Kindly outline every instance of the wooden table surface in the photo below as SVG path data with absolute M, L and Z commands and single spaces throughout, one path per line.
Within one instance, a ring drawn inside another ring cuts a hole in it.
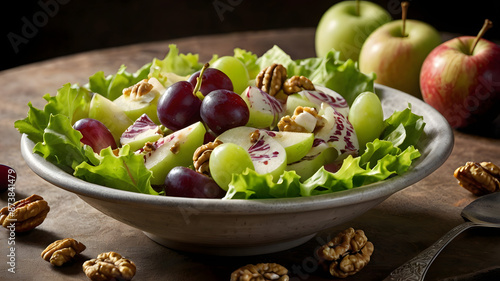
M 133 260 L 138 268 L 135 280 L 228 280 L 232 271 L 248 263 L 275 262 L 287 267 L 293 280 L 330 280 L 311 259 L 314 249 L 348 227 L 363 229 L 376 248 L 371 261 L 362 271 L 346 280 L 381 280 L 397 267 L 429 246 L 449 230 L 464 221 L 460 215 L 461 209 L 477 198 L 458 185 L 453 175 L 454 170 L 468 161 L 489 161 L 500 164 L 499 127 L 488 129 L 496 133 L 496 137 L 487 137 L 476 134 L 454 131 L 455 143 L 452 154 L 440 168 L 423 180 L 395 194 L 379 205 L 361 216 L 347 223 L 322 232 L 305 244 L 289 250 L 267 255 L 244 257 L 215 257 L 174 251 L 159 245 L 148 238 L 140 231 L 104 215 L 88 205 L 75 195 L 47 183 L 32 172 L 23 160 L 20 150 L 20 135 L 14 127 L 14 122 L 25 117 L 28 110 L 27 104 L 30 100 L 36 107 L 41 108 L 46 104 L 42 97 L 46 93 L 54 95 L 59 87 L 68 82 L 84 84 L 91 75 L 100 70 L 113 75 L 123 63 L 131 73 L 155 57 L 163 58 L 168 50 L 168 44 L 176 43 L 182 53 L 199 53 L 201 60 L 209 60 L 212 54 L 232 55 L 234 47 L 241 47 L 259 55 L 276 44 L 296 59 L 314 56 L 314 29 L 289 29 L 239 33 L 172 40 L 168 42 L 154 42 L 117 48 L 98 50 L 50 60 L 0 72 L 0 84 L 2 88 L 0 108 L 0 163 L 9 165 L 17 170 L 16 199 L 22 199 L 34 193 L 42 195 L 52 208 L 45 222 L 33 231 L 15 236 L 15 273 L 8 272 L 9 230 L 0 231 L 0 279 L 31 280 L 87 280 L 80 266 L 87 259 L 94 258 L 102 252 L 115 251 Z M 426 280 L 442 280 L 450 277 L 488 270 L 498 275 L 500 264 L 500 229 L 474 228 L 463 233 L 448 246 L 435 261 L 428 272 Z M 87 248 L 75 263 L 61 268 L 54 267 L 40 257 L 42 250 L 54 240 L 71 237 L 86 244 Z M 0 195 L 0 206 L 7 205 L 8 194 L 4 193 Z

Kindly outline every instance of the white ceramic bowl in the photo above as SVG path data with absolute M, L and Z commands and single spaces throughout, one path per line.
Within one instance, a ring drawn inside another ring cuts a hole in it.
M 376 84 L 376 91 L 381 98 L 385 115 L 389 116 L 395 110 L 403 110 L 411 103 L 412 111 L 423 116 L 426 123 L 425 135 L 417 146 L 422 155 L 405 174 L 380 182 L 345 191 L 303 198 L 252 200 L 230 200 L 179 198 L 141 194 L 113 189 L 83 181 L 66 173 L 37 155 L 32 153 L 34 144 L 24 135 L 21 141 L 21 151 L 26 162 L 34 172 L 47 181 L 61 188 L 76 194 L 87 203 L 110 217 L 139 229 L 156 242 L 173 249 L 219 255 L 251 255 L 275 252 L 295 247 L 311 239 L 317 232 L 346 222 L 360 215 L 380 203 L 394 193 L 425 178 L 443 164 L 451 152 L 453 145 L 453 132 L 445 119 L 434 109 L 422 101 L 402 92 Z

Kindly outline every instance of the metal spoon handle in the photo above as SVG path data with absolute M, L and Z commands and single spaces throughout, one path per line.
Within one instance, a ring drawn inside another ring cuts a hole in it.
M 448 232 L 432 245 L 410 260 L 393 271 L 384 281 L 394 281 L 398 280 L 417 281 L 422 281 L 428 269 L 433 261 L 446 245 L 462 232 L 474 226 L 478 226 L 478 224 L 471 222 L 466 222 L 457 226 Z

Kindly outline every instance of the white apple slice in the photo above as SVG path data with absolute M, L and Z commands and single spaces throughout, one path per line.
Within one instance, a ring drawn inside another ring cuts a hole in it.
M 128 144 L 133 152 L 134 151 L 143 148 L 146 142 L 155 142 L 160 139 L 163 135 L 161 132 L 159 125 L 155 124 L 146 114 L 144 114 L 136 120 L 122 135 L 120 139 L 121 146 Z
M 127 128 L 133 124 L 133 121 L 126 115 L 122 109 L 110 100 L 99 94 L 95 93 L 92 98 L 90 105 L 89 114 L 89 118 L 95 119 L 99 121 L 105 125 L 109 129 L 113 136 L 113 137 L 118 145 L 119 141 L 122 134 Z
M 287 163 L 287 155 L 283 146 L 266 133 L 266 130 L 261 130 L 254 128 L 243 126 L 228 130 L 217 137 L 220 140 L 224 143 L 234 143 L 244 148 L 249 153 L 254 166 L 255 171 L 259 174 L 269 174 L 273 176 L 273 180 L 277 181 L 284 171 Z
M 142 114 L 146 113 L 156 124 L 160 124 L 157 115 L 157 103 L 160 95 L 164 93 L 165 89 L 161 83 L 155 78 L 150 78 L 147 82 L 153 86 L 150 92 L 146 94 L 141 96 L 137 96 L 127 95 L 123 94 L 113 101 L 117 105 L 125 112 L 130 119 L 135 120 L 139 118 Z
M 204 126 L 201 122 L 197 122 L 162 138 L 161 138 L 150 146 L 142 149 L 136 152 L 144 155 L 145 161 L 145 166 L 152 172 L 151 185 L 162 185 L 169 171 L 176 166 L 190 166 L 193 162 L 192 158 L 196 149 L 203 144 L 204 138 L 206 131 Z
M 313 145 L 314 139 L 314 133 L 292 132 L 286 132 L 266 131 L 266 133 L 283 146 L 286 152 L 287 156 L 287 164 L 289 164 L 298 161 L 308 154 L 311 149 Z
M 283 105 L 275 98 L 257 87 L 253 86 L 249 86 L 241 95 L 242 98 L 246 103 L 249 108 L 249 114 L 250 112 L 249 120 L 247 124 L 248 127 L 263 128 L 274 128 L 279 120 L 280 116 L 284 110 Z
M 322 115 L 321 115 L 325 120 L 325 124 L 315 135 L 316 139 L 325 143 L 330 147 L 335 148 L 338 153 L 339 158 L 336 160 L 340 160 L 350 154 L 357 154 L 359 149 L 359 143 L 354 129 L 352 125 L 348 120 L 347 117 L 337 111 L 332 107 L 323 103 L 321 107 Z

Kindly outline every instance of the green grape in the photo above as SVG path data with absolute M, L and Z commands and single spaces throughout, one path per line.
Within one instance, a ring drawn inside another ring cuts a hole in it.
M 219 145 L 212 151 L 209 162 L 209 167 L 211 175 L 215 182 L 223 189 L 227 191 L 233 173 L 237 173 L 240 174 L 248 168 L 253 170 L 254 168 L 250 155 L 245 149 L 238 145 L 233 143 L 224 143 Z
M 218 59 L 211 64 L 211 67 L 218 69 L 225 73 L 229 77 L 233 84 L 234 88 L 234 92 L 241 94 L 248 87 L 250 78 L 247 70 L 245 66 L 241 61 L 234 57 L 230 56 L 223 56 Z
M 371 92 L 363 92 L 355 99 L 350 109 L 348 118 L 355 130 L 358 139 L 360 150 L 364 151 L 366 143 L 370 142 L 379 137 L 384 128 L 383 109 L 380 100 L 377 95 Z

